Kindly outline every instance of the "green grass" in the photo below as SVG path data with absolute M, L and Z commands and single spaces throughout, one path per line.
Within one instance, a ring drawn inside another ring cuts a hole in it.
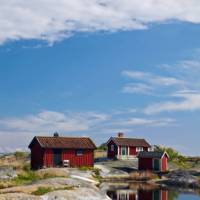
M 15 178 L 12 180 L 16 185 L 20 185 L 30 183 L 34 181 L 40 180 L 41 179 L 35 172 L 30 170 L 31 171 L 27 171 L 20 174 Z
M 43 195 L 52 191 L 54 190 L 50 187 L 37 187 L 39 188 L 35 191 L 31 193 L 34 195 L 39 195 L 37 196 Z
M 85 171 L 93 171 L 94 169 L 94 167 L 82 166 L 78 168 L 80 169 L 78 170 Z
M 32 192 L 33 195 L 37 195 L 38 196 L 43 195 L 50 192 L 60 190 L 71 190 L 75 187 L 71 186 L 65 186 L 67 187 L 63 187 L 52 189 L 54 188 L 48 187 L 38 187 L 36 191 Z

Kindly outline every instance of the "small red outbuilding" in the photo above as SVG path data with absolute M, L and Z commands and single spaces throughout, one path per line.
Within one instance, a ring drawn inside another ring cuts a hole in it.
M 63 162 L 68 162 L 70 167 L 76 167 L 87 166 L 92 167 L 94 163 L 94 150 L 96 147 L 92 140 L 90 138 L 84 137 L 61 137 L 57 134 L 53 134 L 55 135 L 52 137 L 35 136 L 31 142 L 29 146 L 29 147 L 31 151 L 31 165 L 32 169 L 36 169 L 48 167 L 54 167 L 63 166 Z
M 147 170 L 161 172 L 166 172 L 168 168 L 168 161 L 169 157 L 167 153 L 165 152 L 140 152 L 138 155 L 138 169 L 141 170 Z

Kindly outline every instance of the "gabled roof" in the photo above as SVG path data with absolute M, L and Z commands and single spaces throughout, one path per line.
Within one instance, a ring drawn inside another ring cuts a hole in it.
M 107 144 L 112 140 L 117 146 L 125 146 L 140 147 L 151 147 L 151 145 L 144 139 L 132 138 L 116 137 L 111 137 Z
M 30 149 L 36 140 L 42 148 L 58 148 L 75 149 L 95 149 L 96 147 L 92 140 L 90 138 L 86 137 L 50 137 L 39 136 L 35 136 L 29 146 Z
M 168 159 L 169 158 L 168 154 L 165 152 L 139 152 L 138 157 L 139 158 L 156 158 L 160 159 L 165 155 L 167 155 Z

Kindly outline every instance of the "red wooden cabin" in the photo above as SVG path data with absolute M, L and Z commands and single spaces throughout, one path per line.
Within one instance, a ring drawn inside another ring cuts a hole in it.
M 132 138 L 125 138 L 121 132 L 120 134 L 119 132 L 118 137 L 112 137 L 108 140 L 107 145 L 107 157 L 110 159 L 116 158 L 119 159 L 128 159 L 135 158 L 139 152 L 144 151 L 149 151 L 149 148 L 151 148 L 150 144 L 144 139 Z
M 162 172 L 166 172 L 168 168 L 168 161 L 169 157 L 167 153 L 165 152 L 140 152 L 138 155 L 138 166 L 139 170 L 148 170 Z
M 92 167 L 94 163 L 94 150 L 96 147 L 92 140 L 90 138 L 84 137 L 61 137 L 57 134 L 53 134 L 55 135 L 52 137 L 35 136 L 31 142 L 29 146 L 29 147 L 31 151 L 31 165 L 32 169 L 36 169 L 48 167 L 54 167 L 63 166 L 63 161 L 65 161 L 69 162 L 69 166 L 72 167 L 76 167 L 87 166 Z

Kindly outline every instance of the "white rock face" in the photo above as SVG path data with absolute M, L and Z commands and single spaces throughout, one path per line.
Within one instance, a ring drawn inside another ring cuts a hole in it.
M 57 191 L 49 193 L 48 194 L 41 197 L 42 200 L 110 200 L 110 198 L 105 195 L 106 194 L 101 193 L 99 189 L 89 188 L 81 188 L 79 189 L 72 190 L 66 191 L 68 190 L 62 191 Z

